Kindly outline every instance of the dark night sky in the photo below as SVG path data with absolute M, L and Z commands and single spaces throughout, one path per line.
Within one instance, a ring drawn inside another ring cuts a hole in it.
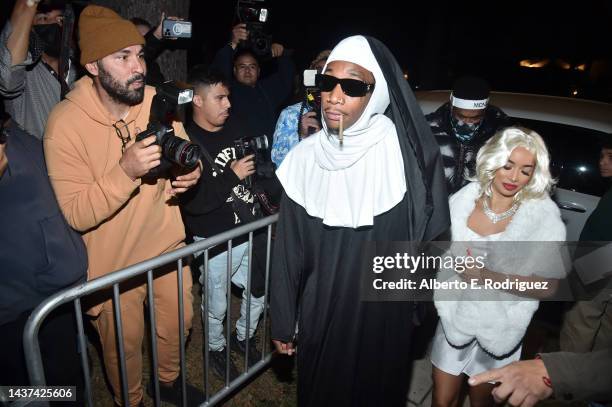
M 515 0 L 507 2 L 455 0 L 404 1 L 406 11 L 397 8 L 400 1 L 372 0 L 356 7 L 349 2 L 273 0 L 265 0 L 270 12 L 269 28 L 275 40 L 294 50 L 294 60 L 301 71 L 320 50 L 333 47 L 340 39 L 353 34 L 368 34 L 382 40 L 391 50 L 409 75 L 410 84 L 423 88 L 448 88 L 457 76 L 466 73 L 479 74 L 489 80 L 495 90 L 522 91 L 566 95 L 572 87 L 591 89 L 581 95 L 612 102 L 612 0 L 585 0 L 578 2 L 566 2 L 547 0 Z M 234 22 L 236 0 L 191 0 L 191 11 L 188 17 L 194 24 L 194 38 L 188 43 L 190 64 L 209 62 L 217 49 L 227 43 Z M 550 57 L 552 62 L 546 69 L 519 68 L 520 59 Z M 567 61 L 574 65 L 586 62 L 589 68 L 583 73 L 558 68 L 555 60 Z M 2 23 L 10 11 L 12 1 L 0 0 L 4 3 L 1 11 Z M 597 59 L 605 62 L 593 65 Z
M 608 0 L 588 0 L 569 4 L 557 1 L 540 0 L 503 2 L 435 1 L 405 2 L 407 11 L 398 9 L 398 1 L 375 0 L 361 6 L 343 5 L 339 2 L 313 0 L 306 2 L 267 0 L 270 16 L 269 27 L 275 40 L 294 50 L 297 67 L 301 70 L 319 50 L 331 47 L 341 39 L 352 34 L 367 34 L 379 38 L 389 47 L 409 74 L 411 83 L 427 88 L 442 88 L 450 86 L 454 77 L 464 73 L 480 74 L 490 81 L 495 90 L 529 90 L 530 86 L 541 87 L 564 87 L 556 93 L 562 94 L 568 86 L 585 81 L 570 72 L 560 72 L 550 67 L 535 74 L 521 72 L 518 63 L 521 59 L 532 57 L 545 57 L 562 59 L 574 64 L 601 59 L 608 59 L 608 82 L 609 87 L 612 29 L 612 3 Z M 208 61 L 217 49 L 228 41 L 234 20 L 235 0 L 212 1 L 192 1 L 191 18 L 194 22 L 194 43 L 199 44 L 190 51 L 190 63 Z

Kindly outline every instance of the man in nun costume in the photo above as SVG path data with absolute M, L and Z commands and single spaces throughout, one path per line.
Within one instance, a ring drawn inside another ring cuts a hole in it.
M 410 365 L 413 302 L 365 302 L 360 297 L 360 271 L 366 242 L 412 241 L 423 242 L 434 239 L 449 228 L 448 201 L 438 147 L 398 63 L 385 45 L 371 37 L 353 36 L 343 40 L 334 48 L 321 75 L 316 78 L 321 90 L 323 129 L 300 143 L 288 154 L 276 173 L 285 190 L 277 230 L 271 278 L 271 308 L 272 338 L 279 353 L 290 354 L 298 350 L 298 397 L 300 406 L 404 406 L 406 402 Z M 296 322 L 299 329 L 299 340 L 295 341 Z

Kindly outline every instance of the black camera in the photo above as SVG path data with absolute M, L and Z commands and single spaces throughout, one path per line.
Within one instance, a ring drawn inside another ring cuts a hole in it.
M 254 174 L 245 178 L 245 185 L 250 188 L 253 186 L 255 180 L 259 178 L 272 178 L 274 175 L 274 165 L 268 157 L 268 153 L 269 143 L 266 135 L 247 137 L 234 140 L 234 146 L 237 160 L 249 155 L 254 155 L 255 166 L 256 170 Z
M 268 18 L 269 11 L 266 5 L 266 0 L 237 0 L 236 13 L 237 21 L 241 23 L 246 23 L 246 28 L 249 33 L 249 37 L 247 41 L 243 41 L 238 45 L 248 48 L 256 55 L 261 57 L 268 56 L 271 52 L 271 46 L 272 42 L 271 35 L 267 34 L 266 25 Z
M 182 169 L 189 170 L 194 169 L 201 157 L 201 151 L 198 145 L 192 143 L 175 135 L 172 124 L 182 113 L 179 107 L 192 101 L 193 90 L 171 81 L 162 84 L 157 87 L 157 92 L 153 99 L 149 122 L 145 130 L 136 135 L 136 142 L 151 136 L 156 136 L 156 144 L 160 146 L 162 150 L 161 164 L 148 172 L 147 177 L 157 177 L 165 175 L 172 166 L 176 166 Z
M 187 169 L 193 169 L 197 164 L 201 154 L 199 146 L 179 137 L 175 136 L 173 128 L 169 126 L 159 123 L 149 123 L 147 129 L 137 135 L 136 140 L 138 141 L 154 135 L 156 138 L 156 144 L 160 146 L 162 150 L 162 158 L 179 167 Z

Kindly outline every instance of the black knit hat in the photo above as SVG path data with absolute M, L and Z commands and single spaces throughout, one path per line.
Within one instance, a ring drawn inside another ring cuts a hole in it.
M 465 76 L 456 80 L 453 86 L 453 96 L 461 99 L 472 100 L 481 100 L 489 98 L 490 89 L 489 85 L 484 79 L 472 76 Z

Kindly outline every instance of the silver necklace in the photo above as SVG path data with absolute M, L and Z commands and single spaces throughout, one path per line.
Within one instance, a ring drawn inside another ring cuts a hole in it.
M 505 211 L 499 214 L 494 212 L 489 206 L 486 196 L 483 200 L 483 212 L 491 221 L 494 224 L 507 218 L 515 214 L 519 206 L 519 203 L 514 203 L 512 207 Z

